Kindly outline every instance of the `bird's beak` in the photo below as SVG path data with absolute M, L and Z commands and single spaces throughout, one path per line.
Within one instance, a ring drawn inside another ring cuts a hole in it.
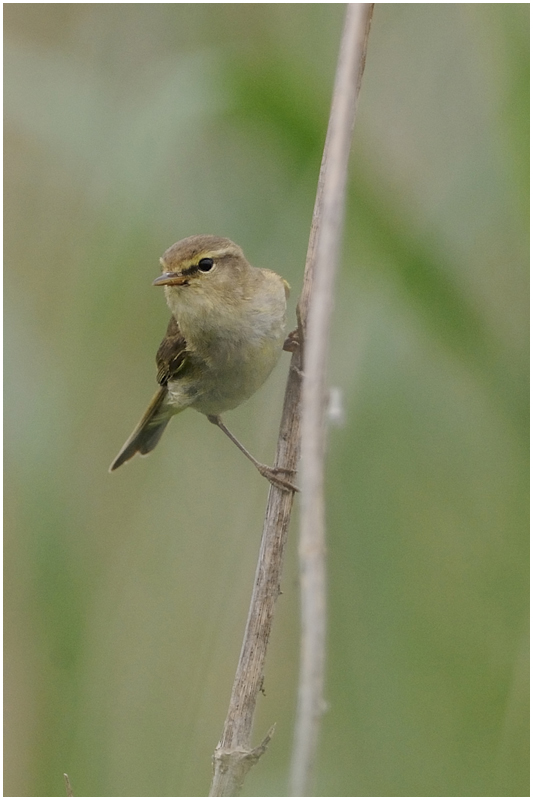
M 156 286 L 169 285 L 185 285 L 188 281 L 188 277 L 176 272 L 165 272 L 153 281 L 152 285 Z

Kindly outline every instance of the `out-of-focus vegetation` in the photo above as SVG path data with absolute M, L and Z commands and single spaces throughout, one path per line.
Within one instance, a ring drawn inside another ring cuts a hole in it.
M 240 242 L 252 263 L 280 271 L 293 285 L 291 314 L 298 297 L 344 8 L 334 4 L 66 4 L 5 4 L 6 270 L 5 795 L 62 795 L 65 770 L 77 795 L 206 795 L 210 778 L 210 759 L 222 726 L 244 627 L 268 486 L 222 434 L 192 411 L 174 420 L 155 452 L 109 476 L 107 468 L 151 397 L 155 384 L 154 355 L 169 316 L 160 290 L 151 287 L 162 251 L 190 233 L 218 233 Z M 527 795 L 527 552 L 528 8 L 526 4 L 376 5 L 355 135 L 343 258 L 332 338 L 331 381 L 345 393 L 345 427 L 330 431 L 328 476 L 329 608 L 328 702 L 316 770 L 319 795 Z M 278 728 L 268 752 L 247 779 L 248 795 L 285 795 L 295 704 L 298 655 L 298 592 L 294 525 L 255 730 L 257 742 L 275 720 Z M 226 417 L 231 428 L 265 462 L 273 457 L 288 358 L 284 359 L 266 386 L 248 404 Z

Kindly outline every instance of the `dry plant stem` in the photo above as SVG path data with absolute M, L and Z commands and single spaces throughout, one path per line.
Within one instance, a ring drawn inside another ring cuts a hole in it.
M 272 727 L 259 747 L 251 748 L 252 728 L 257 696 L 262 686 L 264 665 L 275 605 L 279 593 L 284 551 L 294 494 L 271 485 L 268 500 L 258 562 L 246 628 L 228 711 L 221 738 L 213 757 L 214 774 L 209 796 L 236 796 L 240 793 L 246 774 L 264 752 L 273 733 Z M 300 406 L 302 371 L 302 346 L 293 352 L 286 391 L 275 465 L 291 474 L 296 468 L 299 454 L 300 432 Z M 298 306 L 299 340 L 303 346 L 316 257 L 317 233 L 321 228 L 322 200 L 326 161 L 324 157 L 321 169 L 304 276 L 304 285 Z
M 300 561 L 302 630 L 300 675 L 295 740 L 291 770 L 290 796 L 305 796 L 309 794 L 316 753 L 320 720 L 324 707 L 323 693 L 325 661 L 326 609 L 325 525 L 324 478 L 326 373 L 330 322 L 336 273 L 342 232 L 348 164 L 358 95 L 363 72 L 373 4 L 348 4 L 337 70 L 332 106 L 321 171 L 321 183 L 315 208 L 313 246 L 316 250 L 311 275 L 313 290 L 310 294 L 308 316 L 305 328 L 305 349 L 302 397 L 302 434 L 300 475 L 302 508 L 301 513 L 299 555 Z
M 271 485 L 269 494 L 253 591 L 243 643 L 231 695 L 230 703 L 221 738 L 213 757 L 214 774 L 209 796 L 238 796 L 246 774 L 264 752 L 273 733 L 273 727 L 259 746 L 252 749 L 251 736 L 257 696 L 262 686 L 264 665 L 275 605 L 279 594 L 284 551 L 294 494 Z M 291 472 L 296 469 L 299 452 L 299 405 L 301 381 L 300 349 L 293 353 L 286 391 L 275 465 Z

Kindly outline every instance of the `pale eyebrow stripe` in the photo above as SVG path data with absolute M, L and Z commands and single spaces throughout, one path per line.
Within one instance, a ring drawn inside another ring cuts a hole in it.
M 194 259 L 190 259 L 185 262 L 181 269 L 183 274 L 192 274 L 198 271 L 199 267 L 199 263 L 202 259 L 209 258 L 213 260 L 235 253 L 235 251 L 230 248 L 226 248 L 217 251 L 207 250 L 196 255 Z
M 206 250 L 197 254 L 194 258 L 190 258 L 184 261 L 181 269 L 184 271 L 198 265 L 199 261 L 203 258 L 220 258 L 229 255 L 237 255 L 238 251 L 236 249 L 227 247 L 217 250 Z M 158 261 L 163 268 L 168 269 L 168 266 L 162 257 Z
M 207 251 L 199 256 L 199 260 L 205 257 L 224 257 L 224 256 L 237 253 L 236 249 L 230 248 L 224 248 L 219 250 L 213 250 Z

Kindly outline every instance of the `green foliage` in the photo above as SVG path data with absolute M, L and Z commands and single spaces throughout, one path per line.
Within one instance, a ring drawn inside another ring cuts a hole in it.
M 6 795 L 63 795 L 62 772 L 69 772 L 75 795 L 206 795 L 210 777 L 210 758 L 222 728 L 250 593 L 268 486 L 213 426 L 191 411 L 174 420 L 154 454 L 109 476 L 107 468 L 155 389 L 154 354 L 168 322 L 163 297 L 149 285 L 159 271 L 158 257 L 174 241 L 196 232 L 228 236 L 241 244 L 253 264 L 277 270 L 291 282 L 293 307 L 299 292 L 343 13 L 336 4 L 9 4 L 5 6 L 6 100 L 6 521 L 5 532 Z M 354 138 L 343 259 L 331 346 L 331 381 L 345 393 L 346 427 L 330 430 L 328 475 L 329 605 L 328 701 L 317 766 L 319 795 L 527 795 L 527 285 L 528 9 L 525 4 L 377 5 Z M 294 525 L 256 726 L 257 743 L 276 720 L 276 736 L 246 785 L 251 796 L 285 795 L 295 704 L 298 656 L 297 530 Z M 272 459 L 285 378 L 286 360 L 258 396 L 227 418 L 232 429 L 264 462 Z

